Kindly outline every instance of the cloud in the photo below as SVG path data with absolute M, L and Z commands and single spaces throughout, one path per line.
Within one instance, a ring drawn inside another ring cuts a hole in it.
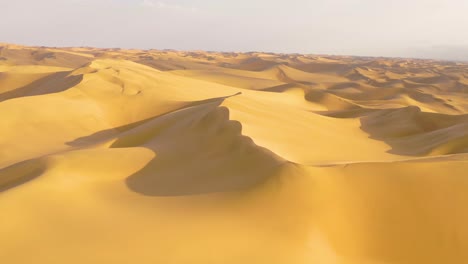
M 169 4 L 165 2 L 161 1 L 143 0 L 141 3 L 141 5 L 145 7 L 149 7 L 165 9 L 179 9 L 183 8 L 182 6 L 178 5 Z
M 168 10 L 176 10 L 189 12 L 194 13 L 199 11 L 198 7 L 189 6 L 174 4 L 170 4 L 166 2 L 162 1 L 146 0 L 142 0 L 144 1 L 140 2 L 140 6 L 147 8 L 161 9 Z
M 145 0 L 141 2 L 140 5 L 144 7 L 154 7 L 155 5 L 155 3 L 153 1 L 149 0 Z

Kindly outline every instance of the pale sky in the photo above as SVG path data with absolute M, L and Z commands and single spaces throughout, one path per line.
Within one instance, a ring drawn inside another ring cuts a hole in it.
M 0 42 L 5 42 L 30 45 L 115 47 L 126 48 L 228 51 L 268 51 L 272 52 L 380 56 L 427 57 L 468 60 L 468 0 L 289 0 L 285 1 L 271 0 L 132 0 L 0 0 Z

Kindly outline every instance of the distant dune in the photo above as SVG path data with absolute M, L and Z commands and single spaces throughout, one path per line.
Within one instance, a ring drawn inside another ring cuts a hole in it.
M 428 58 L 444 60 L 450 60 L 457 61 L 468 62 L 468 48 L 464 45 L 438 45 L 436 46 L 426 47 L 410 48 L 400 51 L 402 55 L 406 56 L 422 58 Z
M 255 53 L 230 53 L 74 48 L 29 47 L 0 44 L 0 258 L 2 263 L 21 264 L 87 263 L 190 264 L 415 264 L 468 263 L 468 64 L 427 60 L 391 59 Z

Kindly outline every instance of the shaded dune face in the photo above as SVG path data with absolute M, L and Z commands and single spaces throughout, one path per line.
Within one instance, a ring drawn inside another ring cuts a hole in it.
M 370 135 L 371 138 L 384 141 L 393 148 L 389 152 L 401 155 L 419 156 L 432 155 L 443 155 L 461 153 L 466 153 L 468 150 L 468 141 L 466 140 L 468 136 L 468 115 L 462 115 L 455 116 L 435 113 L 423 113 L 418 107 L 410 106 L 405 108 L 393 110 L 381 110 L 365 117 L 361 118 L 361 128 Z
M 0 101 L 21 97 L 32 96 L 52 93 L 56 93 L 64 91 L 78 84 L 82 81 L 83 75 L 70 75 L 71 72 L 59 72 L 57 73 L 53 73 L 22 87 L 17 88 L 14 90 L 2 93 L 0 93 Z
M 0 259 L 6 263 L 82 263 L 267 264 L 359 264 L 468 263 L 468 211 L 466 207 L 468 200 L 468 65 L 463 63 L 418 60 L 305 55 L 297 54 L 190 52 L 178 51 L 27 47 L 1 44 L 0 51 Z
M 43 160 L 30 160 L 21 162 L 6 168 L 2 169 L 0 173 L 0 192 L 2 192 L 15 187 L 33 179 L 39 176 L 44 173 L 47 169 L 47 163 Z
M 112 147 L 119 148 L 130 147 L 140 144 L 144 134 L 148 135 L 146 129 L 153 130 L 158 136 L 147 140 L 143 145 L 155 152 L 156 157 L 141 170 L 130 176 L 126 181 L 127 186 L 132 190 L 147 195 L 165 196 L 178 195 L 187 195 L 214 192 L 223 192 L 239 190 L 244 190 L 264 181 L 276 171 L 281 164 L 281 160 L 269 151 L 255 145 L 251 139 L 242 135 L 242 124 L 237 121 L 229 120 L 229 110 L 225 107 L 217 107 L 216 104 L 206 105 L 192 108 L 209 108 L 207 109 L 185 109 L 173 114 L 178 122 L 159 131 L 158 127 L 166 125 L 164 123 L 146 124 L 145 130 L 134 132 L 130 131 L 119 137 Z M 173 164 L 176 159 L 178 164 Z M 188 115 L 185 119 L 182 115 Z

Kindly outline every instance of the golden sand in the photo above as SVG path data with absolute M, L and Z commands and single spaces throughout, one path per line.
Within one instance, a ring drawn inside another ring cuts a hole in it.
M 468 64 L 425 60 L 247 53 L 182 52 L 174 51 L 27 47 L 3 44 L 0 48 L 0 262 L 11 264 L 99 263 L 178 264 L 417 264 L 468 264 Z

